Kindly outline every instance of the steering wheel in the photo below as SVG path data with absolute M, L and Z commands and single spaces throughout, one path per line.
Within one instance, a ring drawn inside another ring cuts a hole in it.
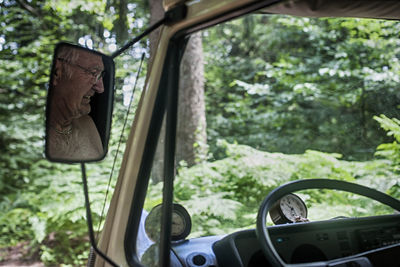
M 261 205 L 258 212 L 257 219 L 256 234 L 264 254 L 272 266 L 283 267 L 291 266 L 292 267 L 312 267 L 333 266 L 342 264 L 348 262 L 356 262 L 361 266 L 373 266 L 366 257 L 355 258 L 358 256 L 351 256 L 328 261 L 324 261 L 301 264 L 288 264 L 283 261 L 275 249 L 270 238 L 266 225 L 266 220 L 268 212 L 275 202 L 289 193 L 306 189 L 332 189 L 345 191 L 364 196 L 377 201 L 390 207 L 400 212 L 400 201 L 388 195 L 381 192 L 362 185 L 352 183 L 338 180 L 324 179 L 306 179 L 304 180 L 299 180 L 285 184 L 273 190 L 266 196 Z

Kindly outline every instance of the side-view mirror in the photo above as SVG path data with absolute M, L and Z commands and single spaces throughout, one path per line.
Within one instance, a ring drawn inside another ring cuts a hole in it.
M 49 86 L 46 111 L 46 143 L 45 154 L 50 161 L 75 163 L 102 160 L 106 155 L 110 133 L 114 90 L 114 77 L 115 69 L 113 59 L 101 53 L 82 47 L 65 43 L 60 43 L 55 48 Z

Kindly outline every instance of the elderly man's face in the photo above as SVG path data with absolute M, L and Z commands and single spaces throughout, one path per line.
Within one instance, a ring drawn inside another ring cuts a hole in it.
M 104 93 L 104 88 L 102 78 L 102 74 L 104 68 L 101 56 L 86 51 L 80 50 L 79 53 L 79 59 L 75 62 L 70 62 L 65 59 L 61 58 L 58 59 L 57 63 L 64 73 L 59 76 L 56 84 L 57 92 L 60 96 L 58 103 L 60 110 L 64 113 L 62 117 L 69 119 L 78 118 L 89 113 L 91 109 L 90 102 L 91 97 L 96 93 Z M 65 67 L 69 67 L 71 71 L 71 76 L 65 75 Z

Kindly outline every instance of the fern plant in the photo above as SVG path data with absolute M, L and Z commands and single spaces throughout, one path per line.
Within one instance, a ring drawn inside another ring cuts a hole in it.
M 379 117 L 374 115 L 374 118 L 387 133 L 388 136 L 393 136 L 395 140 L 391 143 L 385 143 L 378 146 L 375 155 L 390 159 L 392 161 L 396 171 L 399 170 L 397 166 L 400 161 L 400 120 L 393 118 L 391 119 L 382 114 Z

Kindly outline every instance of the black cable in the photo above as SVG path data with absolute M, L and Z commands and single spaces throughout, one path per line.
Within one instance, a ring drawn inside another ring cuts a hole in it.
M 130 41 L 117 51 L 112 54 L 111 56 L 113 59 L 118 56 L 126 50 L 131 46 L 142 39 L 144 37 L 149 34 L 154 30 L 163 24 L 166 20 L 165 16 L 164 18 L 154 24 L 147 29 L 141 34 Z
M 117 148 L 116 154 L 115 154 L 110 176 L 107 187 L 105 198 L 100 217 L 100 221 L 98 227 L 97 234 L 96 238 L 97 238 L 100 231 L 100 229 L 104 214 L 106 204 L 110 186 L 113 174 L 115 167 L 116 161 L 120 148 L 121 142 L 122 144 L 122 139 L 127 122 L 128 116 L 130 112 L 131 106 L 136 88 L 138 79 L 141 72 L 142 64 L 144 60 L 145 54 L 143 52 L 140 63 L 135 82 L 132 92 L 128 108 L 126 114 L 125 119 L 121 133 Z
M 130 41 L 117 51 L 112 54 L 111 57 L 114 58 L 118 56 L 130 47 L 147 35 L 163 24 L 168 24 L 176 22 L 181 20 L 185 18 L 187 13 L 187 8 L 185 4 L 181 3 L 166 12 L 165 13 L 163 18 L 151 26 L 147 29 L 141 34 Z
M 94 251 L 103 258 L 106 262 L 115 267 L 119 266 L 113 261 L 110 258 L 97 248 L 95 241 L 91 214 L 90 203 L 88 191 L 87 180 L 86 174 L 85 165 L 84 163 L 81 163 L 82 180 L 84 192 L 87 221 L 88 228 L 89 232 L 89 236 L 91 245 Z

